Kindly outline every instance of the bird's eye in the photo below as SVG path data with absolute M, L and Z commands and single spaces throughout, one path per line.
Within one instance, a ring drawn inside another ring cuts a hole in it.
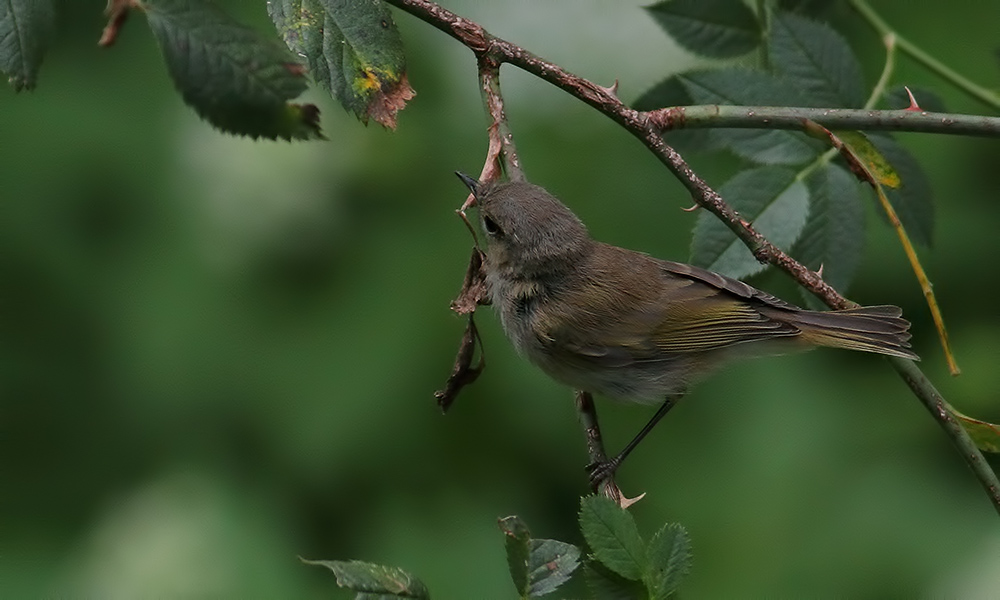
M 500 227 L 496 223 L 493 219 L 488 216 L 483 216 L 483 227 L 486 233 L 491 236 L 495 237 L 501 235 L 503 233 Z

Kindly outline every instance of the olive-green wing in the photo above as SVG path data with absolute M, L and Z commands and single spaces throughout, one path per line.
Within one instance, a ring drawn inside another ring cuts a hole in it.
M 762 305 L 787 310 L 798 310 L 794 306 L 737 280 L 686 264 L 660 261 L 664 280 L 664 309 L 654 334 L 656 346 L 661 352 L 699 352 L 715 350 L 742 343 L 798 335 L 800 330 L 787 322 L 770 318 L 757 309 Z
M 549 327 L 542 323 L 539 337 L 555 352 L 567 359 L 575 359 L 600 366 L 617 366 L 644 361 L 674 359 L 678 354 L 706 352 L 742 343 L 797 335 L 801 331 L 789 323 L 769 318 L 754 308 L 763 305 L 784 310 L 799 310 L 793 306 L 739 281 L 685 264 L 649 259 L 651 268 L 639 270 L 642 278 L 630 282 L 629 289 L 615 293 L 595 293 L 592 287 L 586 302 L 589 308 L 587 317 Z

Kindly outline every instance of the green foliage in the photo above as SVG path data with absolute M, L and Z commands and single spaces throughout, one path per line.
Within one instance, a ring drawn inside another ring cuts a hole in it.
M 645 8 L 655 21 L 676 41 L 684 48 L 696 54 L 712 58 L 728 58 L 746 54 L 758 46 L 761 40 L 761 28 L 754 14 L 742 0 L 665 0 Z
M 680 582 L 690 569 L 691 557 L 690 541 L 686 530 L 678 524 L 665 524 L 653 537 L 648 546 L 642 539 L 631 514 L 606 497 L 596 495 L 582 498 L 579 524 L 593 554 L 587 562 L 586 575 L 590 589 L 598 598 L 627 598 L 644 597 L 652 599 L 666 599 L 676 592 Z
M 689 536 L 686 530 L 679 524 L 666 524 L 657 532 L 651 540 L 648 548 L 649 564 L 645 578 L 651 592 L 650 597 L 659 600 L 664 600 L 676 592 L 682 579 L 689 573 L 691 566 L 691 545 Z
M 55 19 L 54 9 L 51 0 L 3 0 L 0 4 L 0 71 L 7 75 L 10 83 L 16 91 L 35 88 L 38 71 L 50 42 Z
M 146 0 L 143 4 L 150 26 L 160 46 L 172 79 L 186 102 L 208 121 L 225 132 L 256 137 L 294 139 L 308 139 L 321 137 L 318 124 L 318 109 L 311 105 L 287 104 L 287 100 L 297 97 L 307 88 L 303 67 L 275 41 L 237 23 L 213 4 L 199 0 Z
M 505 544 L 509 571 L 519 597 L 524 599 L 541 597 L 554 591 L 571 577 L 579 564 L 580 551 L 576 546 L 555 540 L 532 538 L 526 524 L 517 515 L 500 519 L 499 526 L 506 537 Z
M 843 37 L 827 25 L 793 14 L 778 12 L 771 21 L 771 33 L 769 41 L 769 55 L 772 68 L 778 73 L 787 77 L 794 87 L 804 92 L 804 98 L 808 106 L 858 108 L 864 104 L 863 83 L 859 64 Z
M 865 226 L 862 184 L 842 167 L 838 165 L 826 165 L 811 174 L 806 181 L 810 198 L 810 218 L 799 240 L 793 248 L 793 253 L 804 264 L 812 270 L 822 269 L 824 280 L 836 289 L 845 289 L 853 278 L 861 261 L 865 240 Z M 812 295 L 806 295 L 807 301 L 812 301 Z
M 579 525 L 592 553 L 586 558 L 584 573 L 593 598 L 605 600 L 610 598 L 664 600 L 672 596 L 690 570 L 691 558 L 690 540 L 685 529 L 677 524 L 666 524 L 645 544 L 630 513 L 605 496 L 588 496 L 581 499 Z M 498 524 L 505 537 L 505 548 L 509 574 L 520 599 L 540 598 L 555 591 L 572 577 L 580 563 L 580 549 L 572 544 L 555 540 L 533 538 L 527 525 L 517 515 L 499 519 Z M 359 593 L 358 598 L 380 597 L 389 598 L 429 598 L 428 591 L 420 581 L 401 569 L 356 561 L 302 560 L 307 564 L 324 566 L 334 572 L 339 586 Z
M 406 78 L 405 57 L 401 38 L 387 6 L 380 0 L 276 0 L 268 3 L 268 11 L 281 36 L 293 51 L 305 57 L 315 81 L 364 122 L 371 118 L 388 127 L 395 128 L 395 114 L 413 95 Z
M 741 104 L 767 106 L 803 105 L 806 101 L 791 81 L 766 72 L 740 68 L 725 69 L 687 73 L 677 76 L 695 104 Z M 800 165 L 816 158 L 821 150 L 821 145 L 800 132 L 784 130 L 726 129 L 712 129 L 709 133 L 713 140 L 713 146 L 727 149 L 744 159 L 762 164 Z
M 603 496 L 588 496 L 582 500 L 579 518 L 582 532 L 596 558 L 608 568 L 627 579 L 636 580 L 641 579 L 647 560 L 644 545 L 634 521 L 630 515 L 616 504 Z
M 863 256 L 864 213 L 860 199 L 870 197 L 847 182 L 848 170 L 828 165 L 828 139 L 813 139 L 800 131 L 714 128 L 704 131 L 667 132 L 664 137 L 689 152 L 729 151 L 751 164 L 720 188 L 723 198 L 767 238 L 813 269 L 822 266 L 828 283 L 845 293 Z M 639 98 L 635 105 L 643 110 L 688 104 L 765 106 L 860 107 L 865 103 L 860 65 L 844 38 L 826 24 L 767 4 L 762 9 L 770 11 L 766 67 L 725 66 L 682 73 L 660 82 Z M 913 157 L 888 135 L 878 135 L 869 146 L 873 154 L 880 154 L 904 180 L 898 189 L 888 189 L 889 198 L 916 243 L 929 246 L 934 223 L 929 184 Z M 751 276 L 768 268 L 758 263 L 731 231 L 709 215 L 701 215 L 693 232 L 691 261 L 737 277 Z M 755 172 L 757 164 L 801 167 L 799 172 L 782 172 L 780 181 L 765 181 L 774 171 Z M 688 34 L 664 26 L 679 44 Z M 791 178 L 808 180 L 808 185 L 789 183 Z M 899 104 L 898 92 L 889 101 Z
M 402 569 L 358 561 L 302 560 L 306 564 L 326 567 L 334 573 L 339 586 L 358 593 L 357 600 L 366 600 L 394 598 L 425 599 L 430 597 L 425 585 L 419 580 Z
M 788 251 L 805 229 L 809 212 L 809 194 L 807 186 L 798 179 L 794 171 L 780 167 L 760 167 L 739 173 L 720 187 L 719 192 L 743 218 L 752 221 L 759 232 L 778 247 Z M 719 219 L 704 211 L 699 216 L 692 239 L 691 263 L 736 278 L 746 277 L 761 272 L 765 267 L 750 251 Z

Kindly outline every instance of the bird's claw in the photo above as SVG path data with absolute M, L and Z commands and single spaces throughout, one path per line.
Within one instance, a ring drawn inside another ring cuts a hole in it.
M 613 478 L 616 470 L 622 461 L 617 459 L 590 462 L 585 468 L 590 475 L 591 490 L 596 494 L 607 496 L 624 509 L 644 498 L 645 492 L 633 498 L 626 497 L 618 487 Z
M 591 488 L 595 492 L 599 491 L 601 484 L 605 482 L 611 482 L 617 469 L 620 465 L 621 461 L 616 458 L 611 460 L 594 461 L 586 465 L 585 469 L 589 475 L 589 480 Z

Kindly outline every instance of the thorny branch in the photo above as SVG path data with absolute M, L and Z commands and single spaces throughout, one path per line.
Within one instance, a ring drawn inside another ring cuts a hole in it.
M 613 120 L 638 139 L 667 167 L 690 192 L 696 204 L 712 213 L 725 223 L 759 260 L 777 266 L 834 310 L 858 306 L 842 296 L 816 273 L 798 262 L 768 241 L 722 199 L 720 195 L 695 173 L 678 152 L 664 142 L 662 134 L 666 128 L 677 126 L 678 122 L 669 118 L 678 114 L 671 109 L 643 112 L 628 107 L 614 94 L 614 86 L 606 88 L 568 72 L 561 67 L 545 60 L 512 43 L 492 35 L 479 25 L 461 17 L 428 0 L 386 0 L 391 4 L 441 30 L 473 51 L 480 61 L 481 75 L 484 61 L 491 66 L 509 63 L 558 87 Z M 967 432 L 955 419 L 953 410 L 913 361 L 889 357 L 890 363 L 955 444 L 985 490 L 996 510 L 1000 514 L 1000 482 Z M 904 111 L 865 111 L 871 118 L 851 120 L 851 127 L 866 129 L 914 129 L 913 123 L 922 123 L 926 131 L 954 132 L 954 123 L 942 123 L 940 114 Z M 823 117 L 844 112 L 831 110 L 812 119 L 816 123 L 842 129 L 844 119 L 829 121 Z M 592 459 L 599 459 L 604 450 L 599 439 L 588 444 Z M 763 120 L 749 119 L 755 115 L 745 115 L 744 126 L 764 127 L 771 126 Z M 806 121 L 794 119 L 780 122 L 780 126 L 803 128 Z M 484 94 L 499 94 L 499 88 L 492 90 L 483 85 Z M 932 129 L 930 121 L 940 122 L 942 129 Z M 985 131 L 1000 131 L 995 124 L 990 124 Z M 894 119 L 899 112 L 909 114 Z M 588 417 L 581 412 L 581 421 Z

